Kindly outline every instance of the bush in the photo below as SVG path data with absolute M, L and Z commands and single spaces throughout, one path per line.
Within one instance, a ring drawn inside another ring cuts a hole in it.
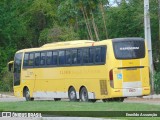
M 13 90 L 13 73 L 7 71 L 7 70 L 6 68 L 3 72 L 3 76 L 1 80 L 0 78 L 0 91 L 7 92 L 12 92 Z
M 160 72 L 155 72 L 154 77 L 154 90 L 156 94 L 160 94 Z

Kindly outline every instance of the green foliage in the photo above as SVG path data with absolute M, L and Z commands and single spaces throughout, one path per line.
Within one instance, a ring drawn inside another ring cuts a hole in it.
M 143 0 L 123 0 L 117 3 L 117 6 L 110 6 L 109 1 L 111 0 L 64 0 L 1 0 L 0 3 L 0 81 L 2 85 L 2 77 L 6 67 L 7 63 L 14 58 L 14 53 L 18 50 L 26 48 L 34 47 L 38 47 L 46 43 L 61 41 L 73 40 L 80 39 L 91 39 L 98 40 L 98 38 L 101 40 L 109 38 L 126 37 L 144 37 L 144 25 Z M 150 6 L 151 28 L 152 35 L 153 53 L 153 58 L 156 72 L 160 71 L 160 63 L 159 65 L 160 57 L 160 45 L 158 29 L 158 7 L 157 0 L 150 0 Z
M 62 27 L 55 25 L 57 26 L 55 26 L 51 29 L 44 29 L 41 33 L 39 39 L 41 45 L 45 44 L 46 43 L 55 42 L 62 41 L 66 41 L 79 39 L 79 37 L 77 33 L 75 33 L 72 27 L 68 28 L 70 27 Z
M 4 69 L 2 74 L 3 74 L 2 80 L 0 80 L 0 84 L 1 88 L 0 86 L 0 91 L 6 91 L 4 92 L 8 91 L 6 92 L 12 92 L 13 90 L 13 73 L 8 72 L 6 67 L 5 69 Z
M 156 94 L 160 94 L 160 72 L 155 72 L 154 77 L 154 90 Z
M 109 8 L 106 14 L 107 14 L 108 21 L 107 23 L 108 33 L 110 38 L 123 37 L 135 37 L 133 36 L 143 37 L 143 19 L 143 9 L 140 12 L 139 11 L 140 8 L 144 8 L 142 4 L 139 4 L 139 6 L 136 2 L 136 6 L 135 4 L 132 3 L 128 4 L 124 2 L 118 7 Z M 139 8 L 138 10 L 137 7 Z

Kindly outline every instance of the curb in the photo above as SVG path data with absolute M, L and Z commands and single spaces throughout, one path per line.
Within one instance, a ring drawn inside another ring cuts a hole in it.
M 160 99 L 160 93 L 159 95 L 155 94 L 147 96 L 143 96 L 144 99 Z
M 15 98 L 15 96 L 10 95 L 0 94 L 0 98 Z

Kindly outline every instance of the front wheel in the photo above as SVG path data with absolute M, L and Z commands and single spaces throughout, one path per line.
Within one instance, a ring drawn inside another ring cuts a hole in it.
M 30 92 L 28 88 L 26 88 L 24 92 L 24 96 L 27 102 L 28 101 L 33 101 L 35 99 L 30 97 Z
M 80 100 L 83 102 L 88 102 L 89 100 L 88 96 L 88 92 L 86 88 L 84 87 L 83 87 L 80 92 Z

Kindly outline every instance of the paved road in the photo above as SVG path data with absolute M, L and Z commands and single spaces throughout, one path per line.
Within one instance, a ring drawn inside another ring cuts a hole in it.
M 134 98 L 129 98 L 125 99 L 125 101 L 123 102 L 128 103 L 138 103 L 153 104 L 160 105 L 160 98 L 138 98 L 132 97 Z M 7 96 L 0 97 L 0 102 L 14 102 L 21 101 L 25 101 L 25 98 L 17 98 L 13 96 L 11 96 L 5 95 Z M 37 98 L 34 100 L 49 100 L 47 99 Z M 102 102 L 100 100 L 96 102 Z M 48 99 L 51 100 L 55 100 L 53 99 Z M 65 100 L 63 101 L 67 101 L 69 100 Z
M 146 96 L 142 98 L 143 97 L 132 97 L 125 99 L 124 103 L 125 102 L 126 103 L 143 103 L 150 104 L 154 104 L 158 105 L 156 104 L 160 105 L 160 95 L 149 95 L 151 96 Z M 12 102 L 21 101 L 25 101 L 25 98 L 19 98 L 15 97 L 12 95 L 10 95 L 0 94 L 0 102 Z M 37 98 L 34 100 L 55 100 L 53 99 L 49 99 Z M 64 99 L 63 101 L 69 101 L 65 99 Z M 99 102 L 101 102 L 101 100 L 96 101 Z

